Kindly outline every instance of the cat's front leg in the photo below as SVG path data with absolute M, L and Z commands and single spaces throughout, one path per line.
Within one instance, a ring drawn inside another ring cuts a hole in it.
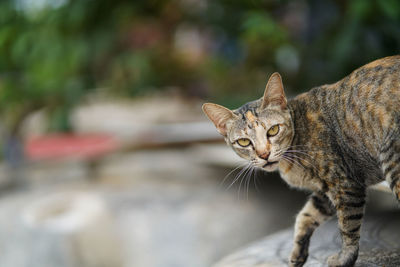
M 365 189 L 353 189 L 349 190 L 345 190 L 333 196 L 333 200 L 337 211 L 339 229 L 341 234 L 342 242 L 342 247 L 340 253 L 333 255 L 328 258 L 328 263 L 329 267 L 349 267 L 354 265 L 357 259 L 359 247 L 360 229 L 364 213 L 365 201 Z
M 312 234 L 317 227 L 333 215 L 335 211 L 332 205 L 329 200 L 325 195 L 319 194 L 314 193 L 308 200 L 305 205 L 296 218 L 294 239 L 294 243 L 292 252 L 289 259 L 289 266 L 294 267 L 303 266 L 308 256 L 308 251 L 310 239 Z

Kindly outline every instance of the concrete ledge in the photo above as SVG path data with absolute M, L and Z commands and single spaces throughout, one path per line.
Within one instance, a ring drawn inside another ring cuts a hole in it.
M 362 228 L 360 247 L 360 254 L 355 266 L 360 267 L 393 267 L 400 266 L 400 211 L 389 212 L 370 214 L 365 218 Z M 235 253 L 228 256 L 213 266 L 216 267 L 274 267 L 287 266 L 289 255 L 292 247 L 293 233 L 292 229 L 288 229 L 269 236 Z M 333 219 L 317 229 L 311 240 L 310 251 L 309 257 L 305 267 L 321 267 L 326 266 L 326 260 L 328 256 L 339 251 L 341 239 L 337 227 L 336 219 Z

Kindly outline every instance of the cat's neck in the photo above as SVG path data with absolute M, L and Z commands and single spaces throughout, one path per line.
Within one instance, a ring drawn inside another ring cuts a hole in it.
M 313 112 L 318 106 L 318 100 L 313 96 L 308 93 L 304 93 L 288 101 L 288 107 L 290 111 L 292 122 L 294 135 L 292 139 L 291 145 L 292 147 L 299 146 L 304 146 L 308 145 L 310 141 L 307 137 L 312 130 L 310 127 L 309 120 L 311 119 L 308 117 L 315 113 Z M 310 105 L 316 105 L 313 107 Z
M 318 98 L 316 92 L 310 94 L 308 93 L 302 94 L 288 101 L 288 108 L 291 114 L 293 129 L 293 137 L 289 148 L 290 152 L 286 157 L 289 160 L 281 160 L 279 163 L 279 171 L 283 179 L 289 184 L 298 187 L 315 191 L 320 191 L 323 189 L 321 183 L 309 183 L 309 177 L 315 177 L 312 162 L 309 160 L 314 156 L 313 151 L 318 150 L 318 141 L 313 138 L 311 133 L 315 130 L 309 120 L 316 119 L 311 117 L 315 115 L 315 110 L 319 108 Z

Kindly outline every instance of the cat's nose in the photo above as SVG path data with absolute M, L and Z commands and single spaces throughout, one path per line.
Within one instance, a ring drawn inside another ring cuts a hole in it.
M 270 153 L 265 152 L 257 155 L 259 156 L 259 157 L 265 160 L 268 160 Z

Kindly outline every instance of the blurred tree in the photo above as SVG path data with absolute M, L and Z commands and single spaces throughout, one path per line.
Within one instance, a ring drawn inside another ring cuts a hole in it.
M 0 4 L 0 106 L 3 127 L 9 136 L 17 136 L 22 120 L 33 110 L 45 108 L 50 114 L 50 130 L 65 131 L 72 130 L 68 120 L 69 111 L 88 93 L 97 90 L 129 97 L 148 94 L 156 90 L 173 87 L 188 95 L 206 98 L 233 107 L 259 96 L 269 74 L 275 71 L 281 71 L 289 95 L 322 83 L 333 82 L 347 74 L 355 68 L 373 59 L 398 53 L 400 46 L 400 3 L 396 0 L 356 0 L 352 1 L 334 0 L 303 0 L 295 1 L 273 0 L 152 0 L 148 1 L 114 0 L 2 0 Z

